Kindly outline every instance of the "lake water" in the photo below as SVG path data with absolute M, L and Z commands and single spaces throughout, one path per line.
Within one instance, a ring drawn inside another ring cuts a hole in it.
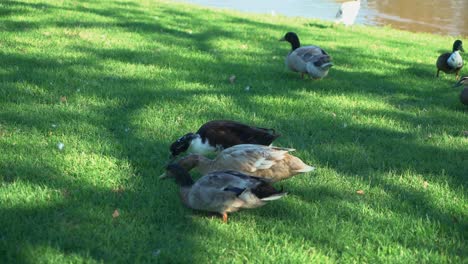
M 460 36 L 468 36 L 468 0 L 367 0 L 361 1 L 361 9 L 355 24 L 360 24 L 380 26 L 385 25 L 391 25 L 392 27 L 416 32 L 427 32 L 445 35 Z M 279 14 L 290 16 L 297 16 L 327 20 L 334 20 L 337 11 L 341 3 L 346 1 L 320 0 L 206 0 L 185 0 L 185 2 L 195 3 L 200 5 L 258 13 Z

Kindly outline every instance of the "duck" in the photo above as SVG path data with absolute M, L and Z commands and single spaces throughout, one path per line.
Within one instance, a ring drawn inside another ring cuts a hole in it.
M 341 23 L 347 26 L 353 25 L 356 19 L 360 9 L 361 2 L 360 0 L 356 0 L 354 1 L 349 1 L 342 3 L 336 15 L 336 18 L 335 23 Z
M 464 85 L 464 88 L 460 94 L 459 99 L 460 97 L 460 102 L 465 105 L 468 105 L 468 76 L 464 76 L 466 77 L 462 77 L 454 86 L 454 87 L 458 87 L 462 85 Z
M 176 164 L 169 164 L 166 168 L 166 173 L 161 176 L 160 179 L 173 178 L 180 187 L 180 196 L 183 204 L 188 207 L 196 210 L 212 212 L 221 214 L 224 223 L 228 222 L 228 214 L 246 208 L 256 208 L 265 205 L 267 202 L 277 200 L 285 196 L 288 193 L 275 189 L 269 182 L 264 179 L 248 175 L 235 171 L 220 171 L 209 173 L 201 177 L 195 182 L 187 170 Z
M 301 173 L 311 172 L 316 168 L 308 165 L 298 158 L 288 153 L 295 150 L 293 149 L 284 148 L 251 144 L 243 144 L 233 146 L 222 151 L 212 160 L 202 155 L 196 154 L 190 154 L 174 162 L 189 171 L 195 169 L 202 174 L 206 174 L 212 172 L 222 170 L 231 170 L 238 171 L 242 173 L 258 177 L 265 178 L 272 182 L 280 181 Z
M 292 49 L 287 56 L 285 61 L 286 65 L 290 70 L 301 73 L 301 77 L 304 78 L 304 74 L 308 74 L 310 78 L 317 79 L 321 79 L 327 76 L 330 68 L 333 66 L 332 59 L 324 50 L 317 46 L 303 46 L 301 47 L 298 35 L 293 32 L 287 32 L 284 37 L 279 40 L 282 41 L 286 41 L 290 43 Z
M 206 123 L 201 126 L 196 133 L 188 133 L 181 137 L 171 144 L 170 149 L 171 154 L 170 158 L 173 160 L 180 154 L 187 151 L 191 153 L 206 155 L 217 152 L 235 145 L 242 144 L 250 144 L 271 145 L 274 140 L 278 138 L 281 134 L 277 133 L 274 129 L 257 127 L 230 120 L 214 120 Z
M 437 68 L 437 72 L 436 77 L 439 77 L 439 72 L 442 71 L 448 74 L 455 73 L 457 81 L 459 78 L 459 73 L 462 68 L 464 65 L 463 60 L 460 54 L 460 52 L 464 52 L 462 40 L 456 40 L 453 44 L 453 48 L 451 53 L 445 53 L 440 55 L 437 60 L 436 64 Z

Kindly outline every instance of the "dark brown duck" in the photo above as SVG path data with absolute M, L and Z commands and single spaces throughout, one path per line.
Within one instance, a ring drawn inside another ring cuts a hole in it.
M 436 63 L 437 68 L 437 72 L 436 76 L 439 77 L 439 72 L 442 71 L 447 74 L 451 74 L 455 73 L 457 81 L 459 77 L 459 71 L 462 69 L 463 65 L 463 60 L 460 54 L 459 53 L 464 51 L 461 40 L 456 40 L 453 45 L 453 48 L 451 53 L 445 53 L 439 56 Z
M 235 145 L 244 144 L 270 145 L 274 140 L 280 136 L 274 129 L 250 126 L 239 122 L 227 120 L 215 120 L 206 123 L 200 127 L 196 133 L 188 133 L 178 139 L 170 145 L 170 151 L 173 158 L 188 150 L 192 153 L 202 154 L 203 155 L 230 147 Z

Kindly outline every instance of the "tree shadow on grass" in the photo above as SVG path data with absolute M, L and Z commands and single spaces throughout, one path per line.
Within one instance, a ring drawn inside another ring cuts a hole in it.
M 382 91 L 358 87 L 368 80 L 379 79 L 381 87 L 391 89 L 387 92 L 423 98 L 429 96 L 429 92 L 419 88 L 410 92 L 396 84 L 391 78 L 403 72 L 396 69 L 393 76 L 387 78 L 357 71 L 349 72 L 333 69 L 334 80 L 325 80 L 319 84 L 289 79 L 281 69 L 282 65 L 248 64 L 241 61 L 229 61 L 218 55 L 214 64 L 177 55 L 173 58 L 161 57 L 149 51 L 133 51 L 120 48 L 101 49 L 84 45 L 69 48 L 85 53 L 87 58 L 63 63 L 58 56 L 52 59 L 6 54 L 1 55 L 12 73 L 4 74 L 5 79 L 14 82 L 23 80 L 39 86 L 51 81 L 59 84 L 43 94 L 16 91 L 24 100 L 15 103 L 29 103 L 48 100 L 67 93 L 71 102 L 75 88 L 82 87 L 81 96 L 103 100 L 117 99 L 117 106 L 97 107 L 93 110 L 99 118 L 60 110 L 47 110 L 47 117 L 9 111 L 0 117 L 10 124 L 17 122 L 23 127 L 47 132 L 48 128 L 42 126 L 48 120 L 76 120 L 88 123 L 94 127 L 118 149 L 99 154 L 129 162 L 136 173 L 125 182 L 126 190 L 120 194 L 80 179 L 62 178 L 65 172 L 59 161 L 40 164 L 9 163 L 1 169 L 8 177 L 4 184 L 11 184 L 15 179 L 58 190 L 73 189 L 67 198 L 59 192 L 55 202 L 42 207 L 28 208 L 17 206 L 13 208 L 1 207 L 2 231 L 2 243 L 10 257 L 30 261 L 24 252 L 12 245 L 51 246 L 66 254 L 75 253 L 103 261 L 153 261 L 151 254 L 159 249 L 162 260 L 170 261 L 174 255 L 187 258 L 196 257 L 198 249 L 203 253 L 203 246 L 195 235 L 205 231 L 190 220 L 179 220 L 188 211 L 173 204 L 180 204 L 174 184 L 156 182 L 155 178 L 165 161 L 169 141 L 137 133 L 134 128 L 134 115 L 148 106 L 159 106 L 169 102 L 181 104 L 189 102 L 194 95 L 227 95 L 237 105 L 277 124 L 285 124 L 281 131 L 294 145 L 313 146 L 319 164 L 328 164 L 343 175 L 357 175 L 371 168 L 381 172 L 394 169 L 398 171 L 411 170 L 421 174 L 439 174 L 445 160 L 433 162 L 433 156 L 448 157 L 454 161 L 447 173 L 451 187 L 464 183 L 465 172 L 456 170 L 467 153 L 463 150 L 456 152 L 419 143 L 411 134 L 350 125 L 345 130 L 340 122 L 325 122 L 331 118 L 317 114 L 304 118 L 278 118 L 276 111 L 253 97 L 262 93 L 251 92 L 252 96 L 242 95 L 223 86 L 219 89 L 194 89 L 181 91 L 178 87 L 166 87 L 164 79 L 172 77 L 171 73 L 162 73 L 162 77 L 126 77 L 104 73 L 101 61 L 112 60 L 132 64 L 166 67 L 172 63 L 175 70 L 186 73 L 183 80 L 207 86 L 219 82 L 222 67 L 252 73 L 250 77 L 238 77 L 256 79 L 259 74 L 276 81 L 271 95 L 295 99 L 300 97 L 295 91 L 315 89 L 316 94 L 382 96 Z M 346 246 L 339 238 L 354 234 L 361 226 L 359 207 L 352 205 L 362 203 L 358 198 L 351 199 L 351 204 L 342 201 L 349 197 L 326 188 L 301 188 L 297 186 L 291 189 L 297 199 L 310 203 L 319 199 L 329 207 L 317 203 L 315 207 L 306 210 L 324 210 L 312 219 L 301 213 L 303 209 L 292 203 L 282 201 L 265 208 L 244 213 L 257 217 L 269 227 L 274 220 L 288 228 L 278 227 L 281 234 L 294 236 L 318 243 L 320 247 L 340 253 L 346 251 Z M 185 12 L 169 9 L 149 13 L 118 7 L 105 10 L 88 7 L 62 7 L 49 5 L 45 9 L 50 8 L 89 13 L 117 20 L 109 23 L 97 22 L 82 23 L 75 20 L 51 23 L 67 29 L 74 26 L 93 27 L 116 26 L 131 32 L 140 32 L 164 45 L 175 44 L 172 48 L 183 47 L 194 38 L 198 41 L 193 47 L 199 52 L 208 52 L 216 48 L 210 43 L 216 36 L 234 40 L 239 36 L 215 25 L 205 25 L 206 30 L 192 34 L 188 33 L 192 17 Z M 391 193 L 388 210 L 415 220 L 423 218 L 426 211 L 443 225 L 447 225 L 451 214 L 426 201 L 425 195 L 367 176 Z M 374 112 L 361 109 L 364 114 L 372 116 L 386 115 L 401 122 L 416 123 L 415 118 L 396 112 Z M 364 220 L 378 229 L 390 226 L 392 231 L 400 230 L 396 223 L 382 218 L 368 216 Z M 152 21 L 150 16 L 171 11 L 177 22 L 167 25 Z M 404 150 L 414 153 L 414 160 L 403 161 L 397 157 L 402 146 Z M 39 146 L 22 150 L 33 158 L 43 150 Z M 286 53 L 287 49 L 278 45 L 263 56 Z M 345 64 L 353 63 L 344 54 L 358 52 L 354 50 L 344 50 L 338 57 Z M 235 113 L 206 113 L 201 117 L 207 119 L 212 116 L 235 116 Z M 460 231 L 461 225 L 457 225 L 453 231 L 449 226 L 442 234 L 446 237 Z M 433 245 L 419 241 L 418 250 L 432 250 Z M 337 229 L 340 218 L 350 227 L 348 231 Z M 395 60 L 388 62 L 406 69 L 411 68 L 402 61 Z M 411 201 L 407 207 L 396 205 L 401 198 L 407 198 Z M 98 69 L 96 73 L 82 73 L 76 67 Z M 408 74 L 416 76 L 430 74 L 425 68 Z M 117 206 L 122 215 L 115 220 L 110 215 Z M 11 1 L 17 4 L 44 9 L 44 5 L 27 4 Z M 254 90 L 262 85 L 262 80 L 253 80 Z M 390 144 L 380 144 L 379 138 L 390 138 Z M 406 102 L 398 98 L 389 102 L 395 105 Z M 36 171 L 35 177 L 23 177 L 30 171 Z M 188 23 L 184 28 L 176 28 L 176 23 Z M 354 80 L 350 85 L 342 85 L 342 80 Z M 148 252 L 143 257 L 128 252 Z M 200 64 L 200 69 L 195 70 L 187 65 Z M 250 23 L 233 18 L 233 23 Z M 267 41 L 265 45 L 277 45 L 276 41 Z M 62 80 L 56 71 L 66 76 L 68 80 Z M 399 244 L 400 237 L 395 236 L 392 241 Z M 12 218 L 20 219 L 20 224 L 11 222 Z M 444 99 L 435 103 L 443 108 Z M 326 32 L 322 32 L 319 36 L 326 40 Z M 113 229 L 108 238 L 105 229 Z M 360 236 L 372 242 L 377 239 Z M 388 160 L 380 158 L 386 155 L 392 156 Z M 379 57 L 373 57 L 369 61 L 378 61 Z M 180 127 L 171 134 L 182 132 Z M 34 29 L 37 25 L 31 24 L 26 26 Z M 245 51 L 250 56 L 258 53 Z M 18 150 L 13 146 L 10 153 Z M 123 130 L 131 127 L 130 133 Z M 458 254 L 454 248 L 451 254 Z M 178 125 L 166 124 L 174 128 Z M 338 236 L 330 238 L 330 233 Z
M 84 182 L 67 180 L 58 176 L 63 172 L 55 171 L 56 177 L 52 178 L 50 174 L 55 170 L 44 166 L 40 167 L 36 166 L 31 167 L 14 165 L 12 171 L 25 171 L 30 175 L 20 175 L 13 183 L 2 183 L 4 189 L 10 184 L 17 185 L 25 185 L 35 189 L 42 190 L 49 198 L 34 205 L 17 203 L 12 204 L 6 203 L 0 207 L 1 236 L 0 247 L 4 253 L 1 259 L 18 262 L 29 263 L 33 261 L 28 257 L 36 250 L 42 247 L 58 250 L 63 256 L 70 255 L 77 255 L 83 257 L 90 257 L 97 261 L 134 261 L 145 262 L 164 259 L 170 260 L 173 254 L 183 254 L 186 260 L 190 260 L 195 246 L 190 234 L 192 229 L 197 227 L 187 219 L 175 226 L 171 223 L 175 217 L 176 210 L 168 210 L 166 202 L 176 202 L 168 199 L 175 190 L 160 190 L 159 195 L 149 191 L 127 190 L 119 192 L 109 189 L 91 185 Z M 115 218 L 111 216 L 116 208 L 120 211 L 120 216 Z M 153 210 L 156 208 L 165 208 L 165 210 Z M 37 175 L 31 175 L 31 171 L 35 171 Z M 145 182 L 154 184 L 154 180 Z M 180 232 L 173 232 L 176 227 Z M 3 167 L 2 171 L 10 169 Z
M 372 184 L 376 186 L 381 186 L 390 196 L 382 196 L 365 193 L 362 197 L 353 191 L 347 192 L 338 192 L 338 188 L 332 189 L 314 186 L 290 186 L 285 189 L 291 192 L 293 197 L 289 197 L 261 209 L 242 213 L 256 216 L 258 226 L 267 226 L 270 221 L 275 223 L 275 236 L 285 237 L 292 236 L 297 241 L 304 241 L 305 248 L 312 247 L 318 249 L 325 254 L 338 259 L 361 258 L 370 261 L 381 261 L 387 257 L 392 257 L 392 254 L 374 255 L 368 253 L 383 250 L 382 245 L 390 245 L 405 249 L 419 256 L 423 256 L 430 252 L 435 256 L 449 256 L 453 259 L 461 259 L 463 255 L 463 248 L 460 244 L 448 242 L 453 240 L 462 241 L 463 230 L 467 227 L 466 221 L 459 223 L 466 215 L 451 215 L 437 207 L 424 190 L 407 189 L 392 183 L 383 181 Z M 295 198 L 304 202 L 286 200 Z M 351 180 L 360 181 L 355 178 Z M 369 183 L 361 182 L 366 185 Z

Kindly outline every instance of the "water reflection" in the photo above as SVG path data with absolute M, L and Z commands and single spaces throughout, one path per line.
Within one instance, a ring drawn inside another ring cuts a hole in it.
M 361 0 L 362 5 L 360 13 L 355 24 L 378 25 L 392 25 L 392 27 L 411 31 L 436 33 L 446 35 L 458 36 L 459 35 L 468 36 L 468 15 L 463 16 L 463 11 L 468 13 L 468 0 L 367 0 Z M 242 11 L 259 13 L 282 14 L 288 16 L 298 16 L 328 20 L 333 20 L 340 4 L 346 1 L 320 0 L 227 0 L 222 1 L 216 0 L 186 0 L 184 1 L 212 7 L 234 9 Z
M 468 36 L 468 16 L 463 16 L 463 12 L 468 10 L 468 0 L 445 0 L 441 1 L 429 0 L 375 0 L 367 2 L 367 9 L 374 12 L 368 14 L 368 20 L 377 25 L 381 25 L 390 24 L 394 27 L 412 31 L 437 33 L 447 35 L 459 35 Z

